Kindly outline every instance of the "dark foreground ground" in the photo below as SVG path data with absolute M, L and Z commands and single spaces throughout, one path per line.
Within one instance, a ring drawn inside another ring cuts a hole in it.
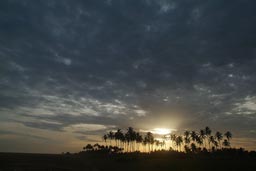
M 101 171 L 108 170 L 113 171 L 117 170 L 128 171 L 136 170 L 143 171 L 179 170 L 186 171 L 200 170 L 209 171 L 216 171 L 223 170 L 228 171 L 239 170 L 244 171 L 248 170 L 252 171 L 256 171 L 256 157 L 254 156 L 234 154 L 230 155 L 203 154 L 197 155 L 193 154 L 173 153 L 161 152 L 150 154 L 140 154 L 136 153 L 130 154 L 107 154 L 87 152 L 88 153 L 74 154 L 70 155 L 58 154 L 54 155 L 50 154 L 28 154 L 6 153 L 0 153 L 0 171 L 45 171 L 43 170 L 51 171 L 66 170 L 64 171 L 76 170 Z

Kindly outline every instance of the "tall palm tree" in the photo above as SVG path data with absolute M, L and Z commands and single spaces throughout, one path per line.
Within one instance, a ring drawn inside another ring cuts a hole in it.
M 104 137 L 102 137 L 106 144 L 107 147 L 107 141 L 108 137 L 105 133 L 103 136 Z
M 214 147 L 215 143 L 215 137 L 211 135 L 211 137 L 210 135 L 208 142 L 209 140 L 209 150 L 211 147 L 210 146 L 212 143 Z
M 177 136 L 175 142 L 178 148 L 178 151 L 181 151 L 181 146 L 183 142 L 182 136 Z
M 232 138 L 232 133 L 229 131 L 228 131 L 224 134 L 228 141 Z
M 139 131 L 138 133 L 137 131 L 135 140 L 137 144 L 136 150 L 139 151 L 140 149 L 140 143 L 142 143 L 143 139 L 142 135 L 140 135 Z
M 145 139 L 147 143 L 149 146 L 149 152 L 153 150 L 152 149 L 154 142 L 154 138 L 152 133 L 151 132 L 147 132 L 146 137 L 145 135 Z
M 192 141 L 195 142 L 196 142 L 198 134 L 194 131 L 192 131 L 190 136 L 191 136 Z
M 146 136 L 143 138 L 142 144 L 144 147 L 144 152 L 148 151 L 147 150 L 146 147 L 147 149 L 148 140 Z
M 205 149 L 206 147 L 206 145 L 205 140 L 206 138 L 206 134 L 205 130 L 201 129 L 199 133 L 199 136 L 202 141 L 202 142 L 204 146 Z
M 206 138 L 207 136 L 209 151 L 211 147 L 210 148 L 211 142 L 211 140 L 210 139 L 212 131 L 211 130 L 208 126 L 206 126 L 205 131 Z
M 155 146 L 156 146 L 155 150 L 158 150 L 160 145 L 161 144 L 159 140 L 154 140 Z
M 168 141 L 170 137 L 169 136 L 171 135 L 165 135 L 161 138 L 163 138 L 164 146 L 165 151 L 166 149 L 166 141 Z
M 125 136 L 122 132 L 122 134 L 120 134 L 120 139 L 121 147 L 124 151 L 125 150 L 125 146 L 126 140 Z
M 162 149 L 166 150 L 166 141 L 164 139 L 161 144 L 161 149 L 164 150 Z
M 118 129 L 115 133 L 114 135 L 116 142 L 116 146 L 119 146 L 120 147 L 121 142 L 120 144 L 121 140 L 121 139 L 123 135 L 123 134 L 121 130 L 122 129 Z
M 203 146 L 203 140 L 200 135 L 197 135 L 196 138 L 196 142 L 199 146 L 199 148 L 202 144 Z
M 130 148 L 129 149 L 130 146 L 131 138 L 129 133 L 127 131 L 124 136 L 125 137 L 126 151 L 129 152 Z
M 210 136 L 212 131 L 211 130 L 208 126 L 205 128 L 205 134 L 208 136 Z
M 154 141 L 155 143 L 154 139 L 155 141 L 153 134 L 151 132 L 151 136 L 149 140 L 151 141 L 149 141 L 151 146 L 151 151 L 153 151 L 154 147 Z
M 223 138 L 223 136 L 221 132 L 217 131 L 215 135 L 216 138 L 221 149 L 221 142 L 220 142 Z
M 190 144 L 190 132 L 189 131 L 185 131 L 184 134 L 184 141 L 186 145 Z
M 170 135 L 171 145 L 173 150 L 174 148 L 175 143 L 176 144 L 175 140 L 176 142 L 177 135 L 173 133 Z
M 231 146 L 230 141 L 232 138 L 232 133 L 229 131 L 228 131 L 224 134 L 229 144 L 229 146 Z
M 130 151 L 133 151 L 134 149 L 134 143 L 136 139 L 136 133 L 132 127 L 128 127 L 127 131 L 126 135 L 127 133 L 127 139 L 128 137 Z
M 191 152 L 191 150 L 189 146 L 188 145 L 184 145 L 184 151 L 187 153 Z
M 112 147 L 112 141 L 115 137 L 113 131 L 110 131 L 107 136 L 108 136 L 108 137 L 110 140 L 110 144 Z
M 211 135 L 210 138 L 210 142 L 213 146 L 212 145 L 212 149 L 217 148 L 218 148 L 218 141 L 216 141 L 216 137 Z
M 191 143 L 191 150 L 194 154 L 197 150 L 197 148 L 195 144 L 195 143 Z

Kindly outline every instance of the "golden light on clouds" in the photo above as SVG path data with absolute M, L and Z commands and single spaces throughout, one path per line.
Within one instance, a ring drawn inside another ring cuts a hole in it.
M 170 134 L 173 130 L 174 129 L 162 128 L 154 128 L 151 132 L 154 134 L 163 135 Z

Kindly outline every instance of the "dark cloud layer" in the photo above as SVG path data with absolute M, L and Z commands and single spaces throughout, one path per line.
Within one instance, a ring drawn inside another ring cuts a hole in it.
M 191 1 L 187 0 L 85 0 L 68 1 L 44 0 L 35 1 L 29 0 L 9 0 L 0 2 L 0 102 L 1 122 L 14 122 L 21 123 L 28 127 L 63 132 L 70 126 L 78 124 L 90 124 L 105 125 L 107 130 L 113 127 L 125 127 L 131 125 L 137 128 L 164 127 L 171 127 L 177 129 L 196 128 L 207 125 L 221 129 L 235 130 L 240 137 L 255 137 L 256 105 L 256 23 L 255 0 L 214 1 L 206 0 Z M 99 130 L 94 130 L 89 133 L 97 134 Z M 84 135 L 78 135 L 79 139 L 83 139 Z

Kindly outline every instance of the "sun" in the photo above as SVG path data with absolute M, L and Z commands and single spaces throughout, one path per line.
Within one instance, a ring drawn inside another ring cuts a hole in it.
M 170 134 L 172 130 L 167 128 L 155 128 L 151 131 L 155 134 L 164 135 Z

